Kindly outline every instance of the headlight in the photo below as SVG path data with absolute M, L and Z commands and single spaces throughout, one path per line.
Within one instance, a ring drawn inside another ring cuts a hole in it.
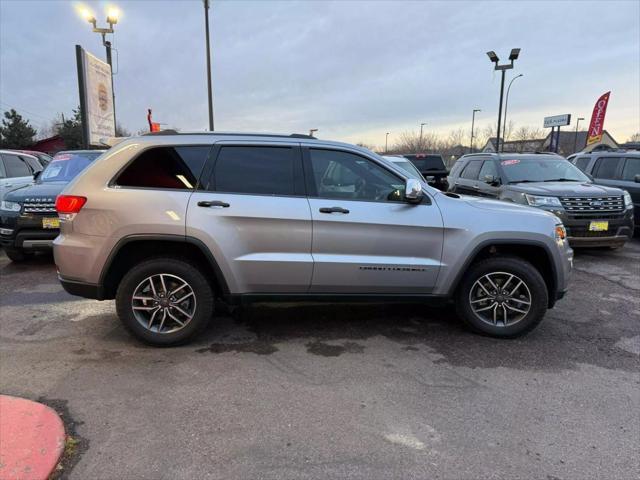
M 525 194 L 525 197 L 529 205 L 534 206 L 541 207 L 539 206 L 560 207 L 561 203 L 557 197 L 543 196 L 537 196 L 533 195 Z
M 21 210 L 21 206 L 19 203 L 8 201 L 1 201 L 0 204 L 0 210 L 14 212 L 18 212 Z
M 626 207 L 629 207 L 633 205 L 633 202 L 630 194 L 626 191 L 624 191 L 624 196 L 623 194 L 624 199 L 624 203 Z

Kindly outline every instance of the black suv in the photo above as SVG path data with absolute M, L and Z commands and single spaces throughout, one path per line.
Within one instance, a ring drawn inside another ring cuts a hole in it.
M 75 177 L 95 159 L 102 154 L 105 150 L 80 150 L 59 152 L 42 172 L 38 172 L 34 175 L 35 183 L 18 188 L 6 194 L 0 205 L 0 243 L 4 248 L 8 257 L 15 262 L 23 261 L 35 251 L 51 249 L 53 240 L 59 234 L 59 220 L 55 207 L 55 202 L 58 195 L 66 186 Z
M 591 176 L 596 184 L 622 188 L 630 194 L 634 205 L 634 216 L 636 230 L 640 228 L 640 152 L 636 151 L 600 151 L 588 153 L 578 153 L 571 158 L 571 162 L 586 174 Z
M 411 161 L 430 185 L 440 190 L 447 191 L 447 180 L 448 172 L 442 155 L 438 154 L 426 154 L 421 153 L 417 154 L 409 154 L 401 155 Z
M 453 167 L 448 179 L 450 192 L 493 198 L 541 208 L 558 216 L 566 227 L 570 245 L 574 247 L 621 247 L 632 236 L 634 228 L 633 204 L 629 193 L 618 188 L 594 184 L 591 179 L 563 157 L 555 154 L 507 154 L 484 153 L 466 155 L 460 158 Z

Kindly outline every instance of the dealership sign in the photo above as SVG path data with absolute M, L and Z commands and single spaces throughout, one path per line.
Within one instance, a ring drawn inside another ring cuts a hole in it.
M 597 101 L 594 107 L 589 128 L 587 141 L 587 145 L 598 143 L 602 140 L 604 121 L 610 95 L 610 91 L 602 95 Z
M 102 61 L 77 45 L 76 52 L 78 67 L 78 74 L 80 97 L 80 103 L 83 122 L 85 143 L 88 145 L 101 146 L 100 138 L 115 137 L 115 122 L 111 68 L 109 64 Z
M 571 114 L 566 114 L 562 115 L 558 115 L 554 116 L 544 117 L 544 125 L 543 123 L 544 128 L 557 127 L 563 126 L 570 125 L 571 118 Z

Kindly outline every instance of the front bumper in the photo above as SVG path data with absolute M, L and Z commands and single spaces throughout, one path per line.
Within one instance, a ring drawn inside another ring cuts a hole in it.
M 0 217 L 0 245 L 5 248 L 17 249 L 40 250 L 47 250 L 51 249 L 53 245 L 53 240 L 59 235 L 59 229 L 43 229 L 42 215 L 35 215 L 5 214 L 4 211 Z M 56 217 L 53 214 L 45 217 Z

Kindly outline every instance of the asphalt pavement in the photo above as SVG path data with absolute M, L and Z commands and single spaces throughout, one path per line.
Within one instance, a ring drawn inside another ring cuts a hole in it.
M 221 315 L 196 343 L 179 348 L 157 349 L 138 344 L 119 324 L 112 301 L 100 302 L 72 297 L 60 288 L 51 256 L 43 255 L 23 265 L 13 264 L 0 253 L 0 392 L 41 401 L 59 410 L 79 444 L 73 460 L 63 467 L 62 479 L 315 479 L 338 478 L 369 479 L 636 479 L 640 468 L 640 242 L 637 238 L 620 251 L 592 250 L 577 253 L 571 291 L 530 335 L 516 340 L 496 340 L 467 333 L 448 308 L 429 310 L 419 305 L 352 305 L 256 306 Z

